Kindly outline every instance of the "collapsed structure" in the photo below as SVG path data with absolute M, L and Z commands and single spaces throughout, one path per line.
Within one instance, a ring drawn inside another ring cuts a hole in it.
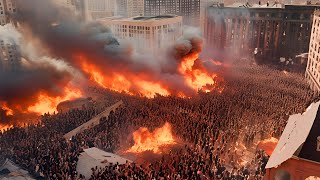
M 320 177 L 320 110 L 319 108 L 320 102 L 317 102 L 310 105 L 307 109 L 303 114 L 295 114 L 290 116 L 287 124 L 281 136 L 279 141 L 268 162 L 266 166 L 266 180 L 273 179 L 305 179 L 313 176 Z

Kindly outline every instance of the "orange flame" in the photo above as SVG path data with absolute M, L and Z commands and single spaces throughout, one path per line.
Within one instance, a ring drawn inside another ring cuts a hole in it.
M 273 137 L 268 138 L 270 139 L 265 139 L 261 141 L 258 142 L 258 146 L 259 148 L 264 150 L 270 157 L 273 152 L 278 142 L 278 139 L 277 139 Z
M 0 102 L 0 108 L 1 108 L 5 111 L 6 115 L 6 116 L 10 116 L 14 115 L 14 114 L 13 110 L 9 108 L 6 102 Z
M 95 66 L 96 65 L 88 64 L 86 60 L 83 56 L 79 56 L 78 58 L 80 58 L 82 63 L 82 69 L 89 75 L 90 79 L 91 80 L 92 80 L 101 86 L 101 87 L 110 89 L 117 92 L 124 92 L 130 95 L 137 95 L 137 94 L 145 96 L 149 98 L 153 97 L 157 94 L 165 95 L 169 95 L 170 94 L 167 89 L 166 89 L 159 83 L 150 81 L 146 81 L 142 79 L 136 75 L 130 75 L 130 80 L 127 78 L 125 78 L 129 76 L 127 74 L 123 74 L 119 72 L 117 73 L 107 74 L 109 75 L 105 76 L 101 73 L 100 69 Z M 133 79 L 135 81 L 134 85 L 136 89 L 137 88 L 138 88 L 138 92 L 136 92 L 132 90 L 133 82 L 132 84 Z
M 183 59 L 179 68 L 180 73 L 184 75 L 185 79 L 185 81 L 188 85 L 190 87 L 196 91 L 198 90 L 202 90 L 206 92 L 209 92 L 213 89 L 211 88 L 215 83 L 214 79 L 217 75 L 208 73 L 204 68 L 195 68 L 195 61 L 199 58 L 199 54 L 198 53 L 194 53 L 184 58 Z
M 152 151 L 155 153 L 160 153 L 160 147 L 167 145 L 171 145 L 176 144 L 176 143 L 172 134 L 171 129 L 171 125 L 167 122 L 161 127 L 156 129 L 152 132 L 149 131 L 146 127 L 142 127 L 133 133 L 133 137 L 135 144 L 126 152 L 136 153 L 140 153 L 146 151 Z
M 96 83 L 102 87 L 118 92 L 124 92 L 130 95 L 141 95 L 149 98 L 153 98 L 157 94 L 165 96 L 172 95 L 170 94 L 174 93 L 169 90 L 177 89 L 167 87 L 161 82 L 156 81 L 151 79 L 147 74 L 142 73 L 136 74 L 137 73 L 128 72 L 123 69 L 116 72 L 106 72 L 108 68 L 104 69 L 97 65 L 91 64 L 89 59 L 83 54 L 79 53 L 74 56 L 74 58 L 77 58 L 80 63 L 81 69 L 88 75 L 90 80 Z M 215 84 L 215 80 L 216 74 L 210 73 L 202 66 L 202 62 L 197 61 L 199 57 L 199 53 L 194 52 L 183 58 L 179 66 L 179 74 L 183 77 L 185 84 L 195 91 L 202 90 L 206 92 L 210 92 L 213 88 Z M 177 90 L 174 94 L 180 97 L 188 97 L 185 92 L 181 92 Z
M 13 125 L 0 125 L 0 133 L 6 131 L 8 129 L 13 127 Z
M 40 114 L 47 113 L 47 112 L 52 113 L 55 111 L 57 106 L 60 102 L 73 99 L 78 98 L 82 96 L 82 92 L 80 90 L 71 88 L 72 87 L 66 87 L 64 90 L 64 94 L 63 96 L 51 97 L 46 94 L 41 92 L 38 96 L 38 102 L 32 106 L 28 107 L 28 111 Z

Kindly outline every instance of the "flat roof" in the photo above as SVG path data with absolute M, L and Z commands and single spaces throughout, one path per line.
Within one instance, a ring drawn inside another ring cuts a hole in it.
M 150 16 L 138 16 L 127 18 L 121 16 L 117 16 L 109 17 L 98 19 L 100 21 L 106 20 L 110 20 L 125 21 L 140 22 L 155 21 L 166 19 L 169 19 L 179 17 L 178 15 L 167 14 L 167 15 Z
M 234 3 L 234 4 L 226 6 L 224 7 L 229 8 L 283 8 L 284 6 L 283 4 L 275 3 L 274 4 L 270 3 L 269 5 L 265 4 L 260 5 L 258 4 L 252 4 L 246 3 L 248 4 L 242 3 Z
M 161 15 L 157 16 L 140 16 L 129 18 L 136 21 L 143 21 L 154 20 L 158 20 L 172 18 L 179 17 L 176 15 Z
M 235 3 L 233 4 L 224 6 L 221 4 L 215 4 L 211 5 L 211 7 L 226 8 L 240 8 L 257 9 L 283 9 L 290 8 L 288 9 L 297 8 L 311 8 L 320 7 L 320 5 L 316 4 L 309 4 L 311 5 L 303 4 L 289 4 L 273 3 L 269 3 L 269 5 L 265 4 L 262 4 L 260 5 L 256 3 L 252 4 L 248 3 Z

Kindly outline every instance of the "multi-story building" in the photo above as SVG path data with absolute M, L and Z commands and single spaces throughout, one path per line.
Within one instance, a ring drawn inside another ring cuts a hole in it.
M 12 14 L 16 13 L 17 9 L 16 7 L 16 3 L 15 0 L 0 0 L 0 25 L 4 25 L 10 23 L 11 18 L 9 18 L 13 15 Z
M 144 14 L 144 0 L 117 0 L 116 5 L 116 15 L 119 16 L 126 17 L 143 16 Z
M 116 3 L 116 16 L 127 17 L 128 17 L 127 12 L 127 1 L 129 0 L 117 0 Z
M 20 69 L 21 61 L 21 56 L 19 46 L 9 39 L 7 38 L 0 38 L 0 71 L 16 71 Z
M 128 17 L 141 16 L 145 15 L 144 14 L 144 0 L 127 0 L 127 13 Z
M 204 29 L 205 29 L 207 23 L 206 23 L 208 12 L 209 7 L 213 5 L 214 4 L 219 4 L 223 3 L 223 0 L 201 0 L 200 3 L 200 24 L 201 32 L 204 33 Z
M 109 17 L 115 16 L 116 6 L 116 0 L 75 0 L 74 5 L 75 3 L 76 10 L 76 14 L 77 14 L 85 21 L 90 21 L 95 20 L 100 18 Z
M 293 58 L 297 55 L 303 53 L 308 52 L 312 21 L 312 15 L 315 9 L 320 6 L 312 5 L 284 5 L 275 3 L 263 5 L 254 4 L 250 5 L 249 3 L 243 4 L 237 4 L 233 6 L 225 7 L 222 3 L 209 8 L 207 18 L 205 31 L 204 35 L 206 39 L 206 44 L 214 54 L 220 53 L 225 54 L 244 55 L 242 56 L 255 54 L 262 59 L 275 60 L 279 60 L 280 57 L 287 58 Z
M 133 44 L 137 51 L 141 53 L 147 52 L 155 55 L 162 52 L 169 46 L 174 44 L 178 38 L 182 37 L 182 17 L 174 15 L 162 15 L 160 16 L 140 16 L 129 18 L 113 17 L 115 18 L 106 18 L 98 20 L 98 21 L 106 26 L 110 27 L 115 36 L 121 41 L 128 41 Z
M 200 15 L 200 0 L 145 0 L 144 7 L 144 11 L 146 16 L 152 16 L 168 14 L 173 14 L 178 15 L 183 17 L 183 23 L 186 25 L 192 25 L 197 26 L 199 25 Z
M 311 89 L 313 89 L 317 91 L 320 91 L 320 62 L 319 64 L 320 56 L 320 11 L 317 9 L 314 13 L 313 20 L 311 35 L 309 50 L 308 61 L 305 75 L 308 82 L 309 82 Z

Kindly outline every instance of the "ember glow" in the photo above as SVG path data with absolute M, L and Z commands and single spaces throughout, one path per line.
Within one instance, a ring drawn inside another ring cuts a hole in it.
M 278 142 L 278 139 L 274 138 L 275 137 L 271 137 L 267 139 L 265 139 L 263 140 L 258 142 L 258 146 L 259 148 L 264 150 L 270 157 L 275 148 Z
M 40 92 L 37 99 L 37 103 L 29 107 L 28 110 L 29 112 L 33 112 L 38 114 L 49 113 L 47 112 L 52 113 L 55 111 L 58 104 L 63 101 L 70 100 L 81 97 L 82 96 L 82 92 L 80 90 L 71 88 L 70 87 L 66 87 L 64 90 L 64 95 L 62 96 L 53 97 L 48 95 L 45 93 Z
M 146 151 L 152 151 L 155 153 L 161 153 L 160 148 L 163 146 L 176 144 L 176 142 L 173 137 L 171 129 L 171 125 L 167 122 L 161 127 L 156 129 L 152 132 L 149 131 L 146 127 L 142 127 L 133 133 L 133 137 L 135 144 L 126 152 L 135 153 L 140 153 Z
M 6 116 L 10 116 L 14 115 L 14 113 L 12 109 L 8 107 L 8 106 L 6 102 L 0 102 L 0 108 L 2 108 L 5 112 Z
M 1 125 L 0 123 L 0 133 L 6 131 L 8 129 L 13 127 L 13 125 Z

